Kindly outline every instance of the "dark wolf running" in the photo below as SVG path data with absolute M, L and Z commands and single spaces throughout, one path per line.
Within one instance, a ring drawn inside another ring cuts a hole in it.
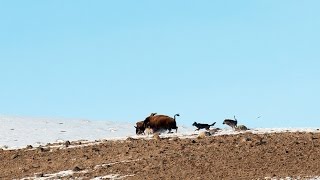
M 205 124 L 194 122 L 192 125 L 198 128 L 196 130 L 204 129 L 209 130 L 210 126 L 214 126 L 216 122 L 212 123 L 214 124 L 208 125 L 210 124 Z

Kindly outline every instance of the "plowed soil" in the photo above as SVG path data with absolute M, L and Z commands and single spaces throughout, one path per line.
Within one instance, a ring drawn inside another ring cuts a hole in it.
M 29 177 L 40 177 L 66 170 L 72 170 L 73 174 L 59 178 L 64 179 L 90 179 L 96 177 L 100 177 L 116 173 L 118 178 L 139 180 L 144 179 L 264 179 L 267 177 L 312 177 L 320 175 L 320 133 L 287 133 L 259 134 L 246 133 L 235 135 L 211 136 L 203 138 L 194 138 L 182 139 L 178 138 L 144 139 L 135 139 L 129 138 L 124 141 L 103 141 L 92 144 L 83 145 L 78 142 L 71 142 L 71 145 L 49 146 L 38 148 L 29 148 L 14 150 L 0 150 L 0 179 L 19 179 Z

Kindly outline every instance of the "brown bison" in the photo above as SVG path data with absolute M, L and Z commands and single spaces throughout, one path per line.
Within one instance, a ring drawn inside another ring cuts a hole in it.
M 144 134 L 144 133 L 147 127 L 148 129 L 149 127 L 147 123 L 145 126 L 144 121 L 139 121 L 135 124 L 137 125 L 133 127 L 137 128 L 136 129 L 136 133 L 137 135 Z M 151 113 L 149 117 L 155 116 L 157 113 Z
M 145 129 L 144 125 L 144 121 L 140 121 L 136 123 L 136 126 L 134 126 L 136 129 L 136 133 L 137 135 L 144 134 Z
M 171 133 L 171 130 L 174 129 L 175 129 L 177 133 L 178 126 L 177 128 L 176 123 L 176 116 L 180 116 L 179 114 L 175 114 L 174 117 L 174 118 L 164 115 L 156 115 L 147 117 L 144 121 L 144 126 L 145 128 L 148 127 L 152 129 L 154 133 L 160 130 L 169 130 L 169 133 Z

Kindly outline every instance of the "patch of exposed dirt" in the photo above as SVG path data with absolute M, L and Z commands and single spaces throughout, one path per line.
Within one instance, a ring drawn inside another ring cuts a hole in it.
M 63 171 L 71 170 L 72 173 L 60 177 L 64 179 L 79 178 L 88 179 L 96 177 L 103 177 L 107 178 L 111 175 L 127 179 L 240 179 L 263 179 L 267 177 L 311 177 L 320 175 L 320 133 L 290 133 L 259 134 L 248 133 L 233 135 L 212 136 L 203 138 L 190 139 L 168 138 L 145 140 L 147 139 L 134 139 L 130 138 L 125 141 L 104 141 L 96 144 L 83 146 L 71 142 L 61 147 L 49 147 L 35 148 L 29 147 L 24 149 L 12 150 L 0 150 L 0 179 L 14 179 L 28 177 L 39 177 Z

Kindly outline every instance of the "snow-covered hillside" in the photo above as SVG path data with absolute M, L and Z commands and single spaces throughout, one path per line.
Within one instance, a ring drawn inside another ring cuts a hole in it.
M 129 137 L 136 138 L 134 125 L 134 121 L 130 123 L 106 121 L 92 121 L 83 119 L 41 118 L 20 117 L 14 116 L 0 116 L 0 148 L 9 149 L 22 148 L 28 145 L 34 146 L 45 145 L 48 143 L 62 142 L 67 141 L 86 140 L 91 141 L 103 139 L 125 139 Z M 289 128 L 287 129 L 280 128 L 276 129 L 257 129 L 249 130 L 255 133 L 270 133 L 274 132 L 297 131 L 315 132 L 320 131 L 315 128 Z M 199 133 L 191 126 L 187 127 L 183 126 L 179 126 L 178 133 L 169 134 L 163 134 L 163 136 L 195 137 L 195 134 Z M 226 127 L 215 135 L 232 134 L 238 133 Z

